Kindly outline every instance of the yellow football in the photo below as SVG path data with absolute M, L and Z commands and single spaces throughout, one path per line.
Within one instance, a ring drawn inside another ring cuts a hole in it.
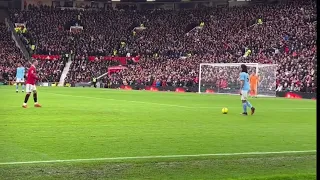
M 228 109 L 226 108 L 222 108 L 222 112 L 223 114 L 227 114 L 228 113 Z

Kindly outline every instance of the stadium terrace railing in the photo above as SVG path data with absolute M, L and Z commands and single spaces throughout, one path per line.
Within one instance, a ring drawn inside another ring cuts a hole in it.
M 5 20 L 6 26 L 7 26 L 14 37 L 16 42 L 18 43 L 19 48 L 22 52 L 25 58 L 29 60 L 31 59 L 31 57 L 24 44 L 21 40 L 19 36 L 14 30 L 14 25 L 10 20 L 6 18 Z

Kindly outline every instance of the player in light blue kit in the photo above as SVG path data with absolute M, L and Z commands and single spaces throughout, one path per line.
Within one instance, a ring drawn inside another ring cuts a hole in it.
M 251 108 L 251 115 L 253 115 L 255 111 L 255 109 L 250 103 L 247 99 L 248 98 L 248 94 L 250 90 L 249 73 L 248 75 L 247 66 L 243 64 L 241 66 L 240 80 L 241 84 L 240 89 L 240 93 L 243 107 L 243 111 L 242 115 L 247 115 L 247 107 Z
M 24 92 L 25 84 L 25 69 L 19 62 L 18 67 L 16 70 L 16 91 L 18 94 L 19 90 L 19 84 L 21 84 L 22 88 L 22 92 Z

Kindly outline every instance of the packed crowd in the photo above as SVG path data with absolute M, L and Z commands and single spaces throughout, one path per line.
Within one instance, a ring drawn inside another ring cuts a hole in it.
M 39 81 L 42 82 L 59 82 L 64 67 L 66 63 L 67 62 L 61 59 L 57 59 L 59 60 L 39 60 L 37 72 L 40 79 Z
M 160 82 L 160 86 L 172 86 L 177 87 L 192 86 L 196 86 L 198 82 L 197 83 L 198 76 L 197 71 L 199 70 L 196 69 L 198 65 L 196 64 L 200 60 L 195 56 L 187 60 L 183 59 L 175 58 L 159 58 L 155 59 L 151 58 L 143 58 L 138 64 L 128 65 L 128 69 L 119 72 L 111 75 L 108 80 L 112 83 L 116 83 L 121 82 L 121 84 L 136 85 L 145 85 L 149 86 L 156 85 L 157 82 Z
M 30 65 L 29 61 L 23 56 L 23 54 L 17 46 L 11 36 L 11 32 L 8 29 L 5 24 L 0 24 L 0 76 L 0 80 L 7 82 L 13 81 L 14 82 L 16 74 L 16 69 L 20 63 L 23 66 L 28 68 Z M 41 82 L 59 82 L 59 81 L 65 62 L 60 59 L 53 61 L 43 60 L 39 60 L 38 74 Z
M 127 37 L 129 37 L 134 26 L 133 25 L 132 19 L 138 19 L 137 14 L 132 12 L 112 11 L 103 11 L 63 10 L 46 7 L 30 7 L 29 10 L 23 11 L 18 11 L 12 10 L 11 15 L 12 21 L 16 23 L 26 23 L 27 29 L 28 30 L 25 36 L 28 40 L 33 42 L 36 46 L 36 54 L 47 54 L 58 55 L 72 51 L 79 55 L 101 55 L 106 56 L 113 55 L 114 50 L 119 50 L 120 42 L 127 42 Z M 71 26 L 82 26 L 84 30 Z
M 107 69 L 109 66 L 113 66 L 118 65 L 118 61 L 100 61 L 98 60 L 94 61 L 90 61 L 83 56 L 77 56 L 71 65 L 69 71 L 65 80 L 68 83 L 75 84 L 73 83 L 80 82 L 89 82 L 91 81 L 93 77 L 98 77 L 103 74 L 107 73 Z
M 23 65 L 28 65 L 27 62 L 20 51 L 20 49 L 16 46 L 14 41 L 12 40 L 10 31 L 8 29 L 5 24 L 0 24 L 0 74 L 0 80 L 9 81 L 10 81 L 14 80 L 15 76 L 16 66 L 17 68 L 18 63 L 20 63 Z
M 139 64 L 129 66 L 129 69 L 112 76 L 111 79 L 122 79 L 129 84 L 134 83 L 155 84 L 149 81 L 176 82 L 181 86 L 189 85 L 197 83 L 199 64 L 204 62 L 225 63 L 269 63 L 278 64 L 277 77 L 276 84 L 269 82 L 264 89 L 274 89 L 278 86 L 278 90 L 311 91 L 316 92 L 316 74 L 315 70 L 316 58 L 316 39 L 315 8 L 314 4 L 307 2 L 294 2 L 296 3 L 271 6 L 262 6 L 247 8 L 235 8 L 219 10 L 206 23 L 202 30 L 189 33 L 185 38 L 185 49 L 194 55 L 185 59 L 171 58 L 164 56 L 157 58 L 143 58 Z M 214 82 L 216 88 L 222 85 L 214 79 L 219 79 L 217 75 L 209 80 Z M 257 24 L 255 20 L 260 17 L 264 20 L 262 24 Z M 252 53 L 247 57 L 243 57 L 248 48 Z M 272 79 L 269 76 L 264 79 Z M 167 83 L 161 83 L 164 87 Z M 143 49 L 148 49 L 148 45 Z
M 34 8 L 28 11 L 12 12 L 12 21 L 17 22 L 26 22 L 28 30 L 27 36 L 35 42 L 38 54 L 59 54 L 72 51 L 77 55 L 86 57 L 91 55 L 100 56 L 123 55 L 128 53 L 141 55 L 140 63 L 128 65 L 128 69 L 112 74 L 102 80 L 117 84 L 139 84 L 163 86 L 198 86 L 199 64 L 204 62 L 219 63 L 273 63 L 278 65 L 276 86 L 278 90 L 316 91 L 316 9 L 315 2 L 310 0 L 304 1 L 294 0 L 284 4 L 256 6 L 193 10 L 169 11 L 158 10 L 148 11 L 96 11 L 60 10 L 48 8 Z M 107 71 L 108 62 L 90 62 L 85 58 L 74 60 L 66 81 L 75 82 L 90 81 L 92 75 L 102 74 Z M 83 26 L 83 30 L 79 32 L 69 32 L 70 25 L 78 25 Z M 200 23 L 204 21 L 204 27 L 191 29 Z M 147 29 L 142 28 L 133 30 L 138 25 Z M 244 56 L 249 49 L 250 53 Z
M 248 8 L 233 8 L 225 11 L 223 16 L 215 15 L 216 19 L 211 19 L 203 29 L 188 36 L 186 46 L 191 46 L 191 53 L 197 54 L 201 54 L 200 57 L 195 56 L 183 61 L 175 61 L 180 69 L 189 69 L 185 71 L 190 72 L 195 70 L 197 75 L 200 62 L 231 63 L 271 63 L 278 64 L 277 78 L 276 85 L 282 90 L 307 91 L 316 91 L 316 74 L 315 70 L 316 58 L 316 43 L 315 4 L 308 2 L 294 2 L 296 3 L 271 6 L 261 6 Z M 263 24 L 258 24 L 253 20 L 261 17 Z M 247 57 L 243 57 L 248 48 L 252 53 Z M 200 53 L 196 49 L 204 51 Z M 184 78 L 188 76 L 187 72 Z M 153 72 L 154 68 L 149 71 Z M 159 77 L 157 74 L 153 76 Z

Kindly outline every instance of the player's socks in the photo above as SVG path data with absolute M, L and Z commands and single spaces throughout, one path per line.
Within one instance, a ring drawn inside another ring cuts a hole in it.
M 251 115 L 253 115 L 255 111 L 255 109 L 251 104 L 249 101 L 246 101 L 247 106 L 251 109 Z
M 29 98 L 30 94 L 26 94 L 25 98 L 24 103 L 27 103 Z
M 246 103 L 247 107 L 252 108 L 253 107 L 249 101 L 246 101 Z
M 255 111 L 255 108 L 253 106 L 251 109 L 251 115 L 253 115 Z
M 17 83 L 16 86 L 16 92 L 20 91 L 18 89 L 19 87 Z
M 34 107 L 41 107 L 41 106 L 37 101 L 37 93 L 35 93 L 33 94 L 34 102 Z
M 243 103 L 243 112 L 246 113 L 247 113 L 247 103 Z
M 37 93 L 33 93 L 34 103 L 37 104 Z
M 24 102 L 22 107 L 25 108 L 27 108 L 27 104 L 30 94 L 26 94 Z
M 26 85 L 22 85 L 22 92 L 24 92 L 25 86 Z

